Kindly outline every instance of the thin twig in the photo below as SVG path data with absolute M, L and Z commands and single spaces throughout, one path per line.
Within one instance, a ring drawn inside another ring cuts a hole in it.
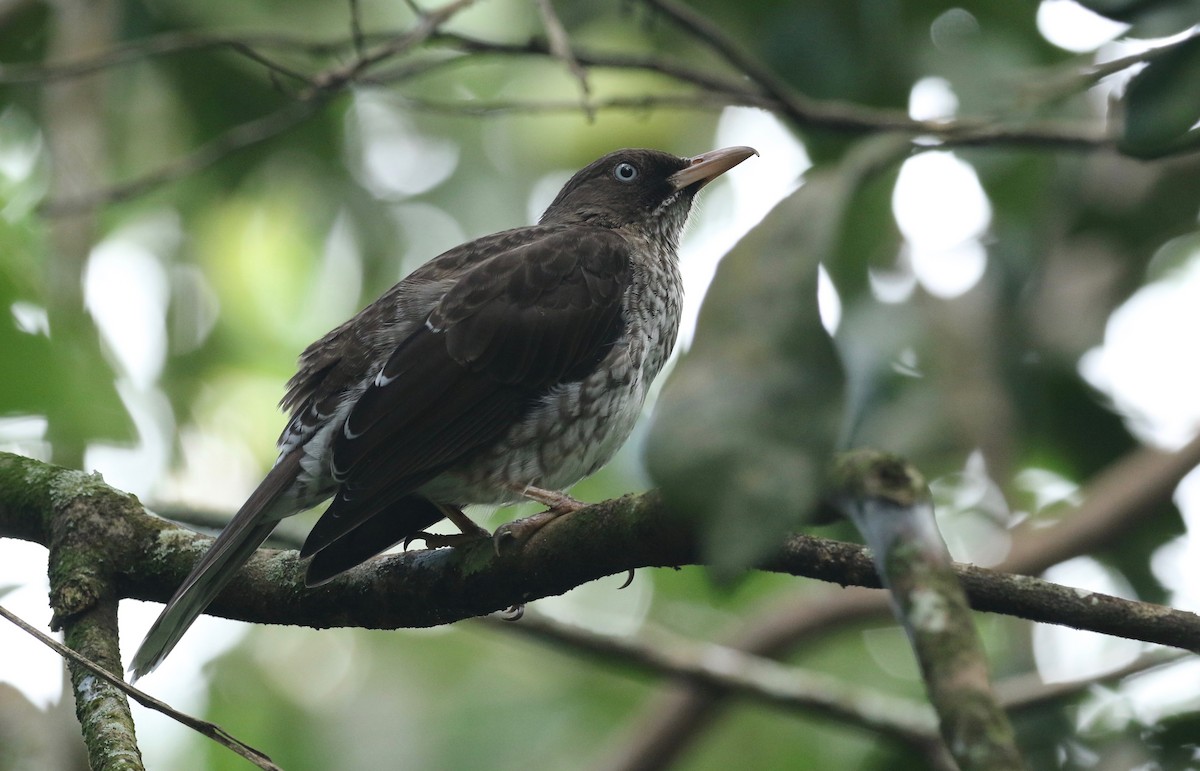
M 647 5 L 661 13 L 682 29 L 720 54 L 729 64 L 761 87 L 768 98 L 777 104 L 776 111 L 799 125 L 844 131 L 894 131 L 930 136 L 945 145 L 963 146 L 1004 144 L 1017 146 L 1034 145 L 1043 147 L 1086 148 L 1111 147 L 1116 143 L 1104 130 L 1054 125 L 999 125 L 989 120 L 960 119 L 917 121 L 900 111 L 868 108 L 859 105 L 813 100 L 795 92 L 771 70 L 745 51 L 740 45 L 713 22 L 695 11 L 673 0 L 643 0 Z
M 86 668 L 145 707 L 163 714 L 170 718 L 226 747 L 259 768 L 269 771 L 283 771 L 267 755 L 237 739 L 219 726 L 182 713 L 121 679 L 87 658 L 68 648 L 29 624 L 1 605 L 0 615 L 54 651 L 60 656 Z
M 477 118 L 497 117 L 515 113 L 536 114 L 575 112 L 579 110 L 578 102 L 567 100 L 496 100 L 484 102 L 451 102 L 406 96 L 401 100 L 412 109 L 436 114 Z M 730 94 L 696 92 L 689 94 L 661 94 L 611 98 L 591 101 L 593 108 L 604 111 L 623 111 L 648 112 L 659 109 L 718 111 L 729 106 L 767 106 L 760 98 L 742 97 Z
M 1200 463 L 1200 435 L 1174 453 L 1139 446 L 1092 478 L 1082 491 L 1083 504 L 1053 527 L 1026 526 L 1015 530 L 1013 551 L 997 569 L 1020 574 L 1036 574 L 1057 563 L 1113 543 L 1143 519 L 1145 513 L 1168 501 L 1181 479 Z M 763 656 L 780 657 L 808 642 L 815 642 L 846 626 L 888 613 L 886 595 L 863 588 L 851 587 L 826 593 L 820 599 L 787 597 L 740 621 L 727 645 Z M 648 708 L 633 722 L 639 729 L 604 766 L 609 771 L 664 767 L 683 753 L 718 715 L 725 702 L 720 691 L 680 683 L 650 701 Z
M 855 132 L 896 130 L 933 137 L 948 146 L 998 145 L 1074 149 L 1089 149 L 1113 146 L 1112 138 L 1092 125 L 1076 125 L 1047 122 L 999 125 L 987 120 L 957 119 L 941 121 L 914 121 L 903 113 L 829 101 L 807 100 L 793 93 L 765 95 L 759 84 L 765 69 L 755 66 L 759 80 L 740 79 L 704 72 L 661 57 L 575 51 L 574 57 L 581 66 L 648 70 L 728 96 L 702 100 L 708 104 L 720 101 L 769 109 L 799 125 Z M 403 32 L 364 34 L 363 43 L 390 42 L 396 50 L 377 49 L 351 65 L 312 77 L 274 61 L 257 49 L 276 48 L 318 57 L 334 54 L 354 47 L 354 40 L 311 41 L 277 34 L 259 34 L 236 37 L 212 37 L 172 34 L 127 43 L 101 55 L 59 65 L 27 67 L 19 65 L 0 67 L 0 83 L 36 83 L 81 76 L 148 57 L 224 47 L 290 79 L 327 88 L 347 82 L 381 83 L 394 82 L 447 65 L 458 64 L 459 60 L 433 62 L 368 76 L 365 71 L 415 45 Z M 434 31 L 419 39 L 448 44 L 466 53 L 550 55 L 550 45 L 542 40 L 522 44 L 494 43 L 459 35 Z M 536 109 L 514 103 L 483 114 Z M 475 114 L 472 109 L 444 106 L 439 109 L 460 114 Z M 649 0 L 661 8 L 676 8 L 656 0 Z M 419 16 L 436 20 L 439 11 Z
M 48 201 L 40 207 L 40 212 L 47 216 L 60 216 L 73 214 L 133 198 L 165 184 L 184 178 L 210 166 L 234 152 L 274 137 L 298 125 L 316 113 L 324 102 L 315 99 L 290 103 L 270 114 L 237 126 L 189 153 L 149 173 L 127 182 L 72 197 Z
M 360 0 L 349 0 L 351 38 L 356 56 L 360 58 L 364 56 L 366 47 L 365 38 L 361 21 L 361 9 Z
M 487 618 L 480 622 L 499 630 L 566 645 L 569 649 L 615 660 L 660 675 L 675 675 L 700 683 L 720 686 L 734 693 L 788 709 L 812 713 L 877 732 L 924 752 L 937 740 L 937 719 L 928 706 L 916 701 L 860 686 L 817 672 L 795 668 L 713 644 L 697 644 L 658 630 L 652 633 L 643 632 L 640 639 L 598 633 L 554 621 L 528 611 L 518 624 Z
M 1123 57 L 1104 62 L 1098 63 L 1084 69 L 1080 74 L 1080 78 L 1087 84 L 1095 83 L 1108 76 L 1122 71 L 1138 64 L 1148 63 L 1200 37 L 1200 30 L 1188 36 Z
M 702 71 L 665 57 L 653 54 L 639 55 L 614 52 L 588 51 L 576 48 L 572 51 L 579 64 L 589 68 L 630 69 L 663 75 L 679 82 L 697 86 L 709 91 L 762 96 L 753 84 L 745 79 Z M 438 61 L 439 66 L 461 66 L 474 63 L 483 55 L 509 57 L 552 55 L 548 41 L 533 38 L 523 43 L 509 43 L 488 41 L 465 35 L 443 31 L 431 36 L 429 41 L 467 55 Z M 390 70 L 376 73 L 370 80 L 374 83 L 386 83 L 395 80 Z M 402 71 L 402 78 L 409 74 Z
M 103 70 L 130 64 L 154 57 L 225 48 L 281 71 L 288 72 L 263 55 L 260 49 L 280 49 L 315 57 L 322 57 L 337 54 L 353 46 L 353 39 L 338 39 L 327 41 L 313 41 L 276 33 L 258 33 L 232 37 L 200 35 L 192 33 L 167 33 L 120 44 L 97 55 L 82 57 L 68 62 L 31 65 L 0 65 L 0 85 L 38 84 L 87 76 Z M 366 42 L 391 39 L 400 33 L 379 33 L 364 37 Z
M 421 45 L 445 23 L 458 13 L 473 4 L 474 0 L 455 0 L 433 11 L 421 13 L 415 26 L 407 32 L 397 36 L 373 48 L 346 65 L 328 70 L 312 78 L 315 84 L 314 89 L 322 91 L 336 91 L 348 84 L 354 82 L 365 72 L 379 63 L 411 50 Z
M 581 106 L 589 122 L 593 122 L 595 118 L 595 109 L 590 103 L 591 91 L 586 72 L 573 52 L 568 34 L 556 13 L 551 0 L 536 0 L 537 5 L 546 34 L 550 53 L 564 63 L 568 70 L 579 82 L 581 94 Z
M 1090 678 L 1045 684 L 1037 673 L 1015 676 L 995 682 L 996 693 L 1004 707 L 1010 711 L 1032 708 L 1050 702 L 1070 698 L 1098 685 L 1117 682 L 1150 670 L 1171 665 L 1193 657 L 1187 652 L 1159 649 L 1140 657 L 1126 665 Z
M 310 85 L 310 78 L 305 74 L 273 60 L 251 47 L 232 41 L 228 46 L 231 50 L 263 66 L 272 77 L 282 75 L 290 79 L 306 85 Z
M 763 88 L 767 95 L 784 104 L 793 104 L 797 113 L 808 113 L 813 105 L 808 99 L 797 94 L 768 68 L 748 53 L 735 41 L 709 19 L 688 7 L 670 0 L 644 0 L 647 5 L 667 17 L 679 27 L 717 52 L 735 69 Z
M 185 156 L 131 181 L 75 197 L 46 202 L 39 210 L 47 216 L 62 216 L 129 199 L 162 185 L 190 175 L 215 163 L 231 153 L 283 133 L 315 114 L 333 92 L 353 82 L 358 75 L 375 63 L 420 45 L 453 15 L 471 4 L 475 0 L 457 0 L 436 10 L 423 15 L 416 27 L 405 34 L 391 39 L 348 65 L 328 70 L 306 81 L 314 84 L 300 99 L 266 116 L 237 126 Z

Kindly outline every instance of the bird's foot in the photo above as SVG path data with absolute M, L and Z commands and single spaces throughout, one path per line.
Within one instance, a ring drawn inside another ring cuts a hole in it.
M 549 509 L 539 513 L 501 525 L 497 528 L 492 537 L 496 554 L 499 555 L 516 551 L 523 547 L 532 537 L 536 533 L 552 521 L 566 513 Z
M 475 531 L 458 533 L 442 534 L 430 533 L 423 531 L 416 532 L 406 537 L 403 542 L 403 547 L 406 551 L 413 541 L 423 541 L 426 548 L 431 549 L 446 547 L 459 547 L 493 538 L 492 534 L 482 527 L 477 527 Z
M 493 538 L 492 534 L 472 521 L 457 507 L 447 505 L 441 507 L 446 516 L 461 532 L 454 534 L 433 534 L 421 531 L 408 536 L 403 540 L 403 547 L 406 551 L 413 540 L 420 540 L 424 542 L 427 548 L 433 549 L 447 546 L 458 547 Z
M 529 486 L 514 488 L 521 496 L 547 506 L 546 510 L 527 517 L 504 524 L 497 528 L 493 536 L 494 547 L 497 555 L 520 549 L 540 530 L 555 519 L 588 507 L 590 505 L 561 492 Z
M 558 515 L 570 513 L 586 508 L 589 504 L 580 501 L 560 491 L 548 490 L 532 486 L 526 486 L 516 490 L 524 497 L 546 506 L 549 511 L 553 511 Z

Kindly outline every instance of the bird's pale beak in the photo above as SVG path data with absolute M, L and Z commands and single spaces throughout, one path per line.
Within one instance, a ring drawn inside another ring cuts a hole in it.
M 746 146 L 734 146 L 704 153 L 690 158 L 688 166 L 670 176 L 668 180 L 676 191 L 696 184 L 697 190 L 750 157 L 758 155 L 756 149 Z

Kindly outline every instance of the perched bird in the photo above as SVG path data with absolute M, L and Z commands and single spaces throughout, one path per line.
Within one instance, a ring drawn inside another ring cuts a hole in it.
M 671 352 L 679 327 L 682 290 L 677 261 L 678 242 L 696 193 L 706 184 L 756 153 L 751 147 L 733 147 L 686 158 L 644 149 L 625 149 L 606 155 L 572 176 L 535 225 L 499 232 L 449 250 L 414 271 L 364 310 L 305 349 L 280 405 L 291 412 L 275 464 L 166 605 L 137 652 L 130 668 L 135 680 L 155 668 L 281 520 L 333 497 L 302 548 L 308 586 L 321 584 L 399 542 L 420 538 L 435 546 L 489 535 L 461 512 L 466 504 L 510 504 L 525 496 L 552 506 L 522 529 L 504 529 L 519 542 L 574 502 L 560 492 L 603 466 L 629 437 L 650 385 Z M 422 531 L 445 517 L 457 524 L 462 536 L 431 536 Z

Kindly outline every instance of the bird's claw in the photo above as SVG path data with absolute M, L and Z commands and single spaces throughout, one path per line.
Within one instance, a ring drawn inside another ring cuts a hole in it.
M 630 568 L 627 572 L 627 576 L 625 581 L 618 587 L 618 591 L 626 588 L 631 585 L 635 577 L 635 568 Z
M 507 523 L 498 527 L 492 537 L 495 552 L 498 556 L 519 550 L 540 530 L 563 513 L 549 509 L 530 516 Z
M 558 517 L 584 509 L 590 505 L 561 492 L 530 486 L 512 488 L 524 497 L 548 507 L 543 511 L 499 526 L 493 536 L 494 552 L 499 555 L 519 550 L 542 528 Z
M 523 617 L 525 609 L 525 604 L 516 604 L 495 613 L 495 617 L 503 621 L 513 622 L 518 621 Z

